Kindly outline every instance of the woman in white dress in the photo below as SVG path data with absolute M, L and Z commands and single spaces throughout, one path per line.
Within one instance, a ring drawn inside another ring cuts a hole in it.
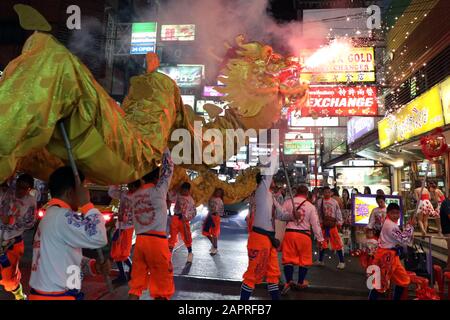
M 419 201 L 418 210 L 418 223 L 422 234 L 424 237 L 427 233 L 428 225 L 428 217 L 436 217 L 436 212 L 430 200 L 431 199 L 429 190 L 424 186 L 422 189 L 422 183 L 419 179 L 416 183 L 416 188 L 414 191 L 414 197 L 416 201 Z

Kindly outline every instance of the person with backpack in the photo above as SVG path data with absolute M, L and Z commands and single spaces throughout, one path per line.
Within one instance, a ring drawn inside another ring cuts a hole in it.
M 193 259 L 192 246 L 192 238 L 190 226 L 190 222 L 196 215 L 196 210 L 195 203 L 190 193 L 191 185 L 186 182 L 180 186 L 180 191 L 177 195 L 176 200 L 174 211 L 174 215 L 171 222 L 170 229 L 169 248 L 171 253 L 177 242 L 178 234 L 181 234 L 182 239 L 186 247 L 188 252 L 187 263 L 192 263 Z
M 324 266 L 323 260 L 325 251 L 328 247 L 330 241 L 332 250 L 336 251 L 340 261 L 336 268 L 340 269 L 344 269 L 345 265 L 343 253 L 343 243 L 337 228 L 341 228 L 343 221 L 342 214 L 338 202 L 332 198 L 332 193 L 330 187 L 327 186 L 323 188 L 323 199 L 321 199 L 317 202 L 317 206 L 322 227 L 324 240 L 322 246 L 319 250 L 319 259 L 315 265 Z
M 308 282 L 306 278 L 308 267 L 312 265 L 312 249 L 311 228 L 320 246 L 324 240 L 316 208 L 312 203 L 307 200 L 308 188 L 304 185 L 297 187 L 297 193 L 294 199 L 295 208 L 299 216 L 299 219 L 289 221 L 286 226 L 285 235 L 282 244 L 282 263 L 286 280 L 284 287 L 281 294 L 286 295 L 291 288 L 295 288 L 302 289 L 308 287 Z M 283 206 L 284 211 L 288 212 L 292 212 L 292 201 L 286 201 Z M 297 284 L 294 283 L 293 276 L 295 265 L 299 268 L 298 280 Z

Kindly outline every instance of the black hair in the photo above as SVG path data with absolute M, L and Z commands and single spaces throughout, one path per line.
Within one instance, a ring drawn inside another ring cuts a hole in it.
M 326 186 L 322 188 L 323 191 L 327 190 L 331 190 L 332 189 L 328 186 Z
M 400 212 L 400 206 L 396 203 L 393 202 L 391 203 L 387 206 L 387 212 L 389 212 L 393 210 L 399 210 Z
M 259 171 L 256 175 L 256 183 L 259 185 L 261 183 L 262 179 L 262 175 Z
M 364 188 L 364 192 L 365 194 L 367 190 L 369 195 L 370 194 L 373 192 L 371 192 L 371 188 L 367 186 L 365 187 Z
M 34 186 L 34 178 L 30 175 L 26 173 L 24 173 L 19 176 L 16 182 L 16 183 L 21 182 L 25 183 L 31 188 L 35 187 Z
M 49 191 L 52 198 L 62 196 L 66 191 L 71 189 L 75 189 L 76 183 L 74 175 L 71 166 L 65 166 L 57 169 L 50 175 L 48 185 Z M 78 172 L 81 182 L 83 182 L 85 178 L 83 173 L 79 169 Z
M 142 178 L 146 184 L 147 183 L 156 182 L 159 178 L 160 172 L 160 168 L 158 167 L 149 173 L 143 176 Z
M 338 192 L 337 188 L 335 188 L 331 189 L 331 190 L 334 196 L 339 196 L 339 192 Z
M 342 196 L 344 196 L 344 193 L 347 193 L 347 195 L 350 199 L 350 194 L 348 190 L 349 189 L 343 189 L 342 192 Z
M 376 201 L 381 200 L 386 201 L 386 197 L 383 195 L 377 195 L 376 197 Z
M 182 190 L 190 190 L 191 188 L 191 184 L 187 182 L 186 182 L 182 183 L 182 184 L 180 188 Z
M 127 185 L 129 189 L 138 189 L 141 185 L 142 184 L 141 180 L 137 180 L 135 181 L 134 181 L 130 183 Z
M 305 185 L 301 185 L 297 187 L 297 195 L 302 195 L 307 196 L 309 191 L 307 186 Z

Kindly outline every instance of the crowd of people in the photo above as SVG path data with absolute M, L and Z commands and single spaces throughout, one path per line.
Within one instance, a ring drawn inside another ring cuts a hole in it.
M 29 296 L 23 292 L 19 263 L 24 251 L 23 232 L 36 224 L 37 200 L 33 192 L 34 178 L 27 174 L 21 174 L 14 182 L 10 181 L 1 185 L 0 194 L 0 259 L 1 277 L 0 284 L 18 300 L 82 300 L 81 278 L 91 275 L 110 275 L 111 260 L 91 259 L 84 256 L 82 249 L 98 249 L 108 245 L 106 222 L 100 211 L 91 203 L 88 189 L 83 186 L 84 177 L 80 171 L 81 185 L 77 182 L 70 167 L 61 167 L 51 174 L 48 184 L 51 199 L 46 206 L 46 214 L 37 227 L 34 239 Z M 248 267 L 243 276 L 240 296 L 242 300 L 249 300 L 256 284 L 266 281 L 272 300 L 287 294 L 292 288 L 303 289 L 308 287 L 307 275 L 310 265 L 323 266 L 325 250 L 332 249 L 339 259 L 337 270 L 345 270 L 342 230 L 351 227 L 351 198 L 348 190 L 339 191 L 326 186 L 311 190 L 305 185 L 294 186 L 292 197 L 273 182 L 273 176 L 258 174 L 256 178 L 257 187 L 249 199 L 249 213 L 246 219 L 248 227 Z M 174 167 L 168 148 L 163 155 L 161 166 L 125 187 L 111 186 L 109 192 L 110 197 L 121 200 L 116 228 L 112 240 L 110 258 L 118 266 L 119 274 L 114 283 L 129 283 L 129 299 L 138 300 L 147 289 L 153 299 L 170 299 L 175 291 L 173 276 L 172 253 L 180 235 L 188 252 L 187 263 L 193 263 L 192 240 L 190 221 L 198 214 L 191 193 L 191 185 L 186 182 L 175 190 L 168 192 Z M 391 283 L 395 283 L 394 298 L 399 299 L 410 280 L 399 258 L 399 247 L 411 243 L 416 222 L 413 214 L 403 229 L 399 227 L 400 207 L 395 203 L 386 204 L 386 197 L 381 189 L 376 191 L 377 207 L 371 212 L 366 230 L 366 244 L 371 247 L 371 263 L 380 266 L 382 273 L 381 287 L 370 291 L 370 299 L 376 299 L 379 292 L 385 292 Z M 426 229 L 427 217 L 440 213 L 442 227 L 439 231 L 449 236 L 449 202 L 431 181 L 427 188 L 420 186 L 414 192 L 418 205 L 417 219 L 422 232 Z M 218 187 L 212 194 L 207 204 L 209 209 L 202 226 L 202 233 L 211 243 L 210 255 L 218 254 L 221 218 L 224 214 L 224 191 Z M 282 240 L 276 237 L 275 220 L 286 222 Z M 278 256 L 280 251 L 282 259 L 281 264 L 286 281 L 280 293 L 279 285 L 281 274 Z M 319 253 L 317 261 L 313 261 L 313 238 Z M 133 236 L 134 232 L 136 236 L 135 247 L 131 258 Z M 74 267 L 79 269 L 78 277 L 72 278 Z M 294 283 L 294 271 L 298 268 L 298 280 Z M 368 186 L 363 193 L 372 194 Z

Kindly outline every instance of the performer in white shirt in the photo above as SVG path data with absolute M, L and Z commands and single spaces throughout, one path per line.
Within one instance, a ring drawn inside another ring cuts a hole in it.
M 21 282 L 21 273 L 19 267 L 20 261 L 24 253 L 24 247 L 23 234 L 25 230 L 33 228 L 36 221 L 36 211 L 37 207 L 36 198 L 29 193 L 34 185 L 34 181 L 33 177 L 27 174 L 22 174 L 17 179 L 15 186 L 15 190 L 11 189 L 4 189 L 4 192 L 0 191 L 0 221 L 0 260 L 1 278 L 0 283 L 6 291 L 14 294 L 16 300 L 25 300 L 26 296 L 23 292 Z
M 399 256 L 399 251 L 401 247 L 413 243 L 414 227 L 417 224 L 414 215 L 410 220 L 402 232 L 397 224 L 400 217 L 400 207 L 395 203 L 390 203 L 387 208 L 387 217 L 382 228 L 379 240 L 379 245 L 372 264 L 379 265 L 381 273 L 381 282 L 377 288 L 371 290 L 369 296 L 369 300 L 376 300 L 378 296 L 378 292 L 384 293 L 389 289 L 392 281 L 396 285 L 393 296 L 394 300 L 400 300 L 403 292 L 410 282 L 410 278 L 400 261 Z
M 169 248 L 166 231 L 167 227 L 167 195 L 174 169 L 174 165 L 170 156 L 170 152 L 167 147 L 163 154 L 162 160 L 161 175 L 159 167 L 141 178 L 146 183 L 131 196 L 131 204 L 136 233 L 137 235 L 133 258 L 133 266 L 129 283 L 129 300 L 138 300 L 144 290 L 150 290 L 150 296 L 156 299 L 169 299 L 174 293 L 175 289 L 173 277 L 173 269 L 171 261 L 171 254 Z
M 83 257 L 81 248 L 92 249 L 97 249 L 107 245 L 107 238 L 104 218 L 98 209 L 91 203 L 88 189 L 81 185 L 77 186 L 71 167 L 66 166 L 55 170 L 49 178 L 49 189 L 52 199 L 49 201 L 45 216 L 41 221 L 35 235 L 33 247 L 33 256 L 30 282 L 31 292 L 29 300 L 80 300 L 84 298 L 81 289 L 82 275 L 110 274 L 110 262 L 106 258 L 103 264 L 96 260 Z M 81 183 L 84 179 L 83 173 L 79 172 Z
M 132 247 L 132 241 L 134 230 L 134 223 L 132 217 L 131 198 L 132 194 L 140 188 L 141 184 L 141 179 L 128 184 L 128 190 L 121 190 L 119 186 L 110 186 L 108 193 L 112 199 L 120 199 L 118 219 L 112 241 L 111 248 L 111 258 L 115 263 L 119 270 L 119 276 L 111 282 L 114 284 L 117 283 L 119 284 L 127 282 L 131 277 L 126 275 L 123 264 L 124 263 L 129 267 L 129 275 L 131 275 L 132 263 L 130 256 Z
M 374 232 L 375 237 L 379 237 L 381 230 L 383 224 L 386 216 L 386 207 L 385 196 L 383 195 L 377 195 L 376 197 L 376 201 L 378 205 L 378 207 L 373 209 L 371 213 L 369 218 L 369 222 L 367 226 L 368 229 L 372 229 Z
M 170 230 L 169 247 L 171 252 L 177 243 L 178 239 L 178 234 L 181 234 L 181 237 L 186 247 L 188 252 L 187 263 L 192 263 L 193 259 L 192 246 L 192 237 L 190 225 L 190 221 L 196 216 L 196 209 L 195 202 L 192 197 L 190 193 L 191 185 L 186 182 L 180 186 L 180 191 L 177 195 L 174 210 L 174 215 L 171 220 Z
M 203 223 L 202 230 L 202 234 L 209 239 L 212 245 L 210 252 L 211 255 L 214 255 L 218 253 L 218 238 L 220 234 L 220 229 L 221 217 L 224 213 L 224 205 L 223 200 L 224 194 L 224 190 L 220 188 L 216 188 L 214 192 L 212 197 L 208 200 L 208 214 L 205 219 Z
M 337 267 L 339 269 L 344 269 L 345 265 L 343 253 L 343 243 L 338 231 L 343 225 L 343 220 L 341 211 L 338 202 L 332 198 L 332 193 L 330 188 L 326 186 L 323 189 L 323 199 L 319 199 L 317 202 L 317 209 L 322 227 L 324 240 L 322 246 L 319 250 L 319 259 L 316 263 L 316 265 L 323 266 L 324 264 L 323 260 L 325 251 L 328 247 L 328 242 L 330 242 L 332 250 L 335 250 L 339 258 L 339 263 Z
M 305 280 L 308 269 L 306 268 L 312 265 L 312 251 L 311 228 L 320 246 L 324 240 L 321 229 L 318 215 L 315 206 L 307 200 L 308 189 L 304 184 L 297 188 L 297 194 L 294 199 L 295 210 L 298 211 L 299 219 L 294 220 L 287 223 L 284 237 L 282 245 L 282 263 L 284 267 L 284 271 L 286 282 L 281 295 L 285 295 L 291 288 L 296 287 L 300 289 L 308 287 L 308 281 Z M 292 201 L 289 200 L 284 203 L 283 207 L 284 211 L 289 212 L 293 211 Z M 296 285 L 293 281 L 294 266 L 299 266 L 299 273 L 298 282 Z

